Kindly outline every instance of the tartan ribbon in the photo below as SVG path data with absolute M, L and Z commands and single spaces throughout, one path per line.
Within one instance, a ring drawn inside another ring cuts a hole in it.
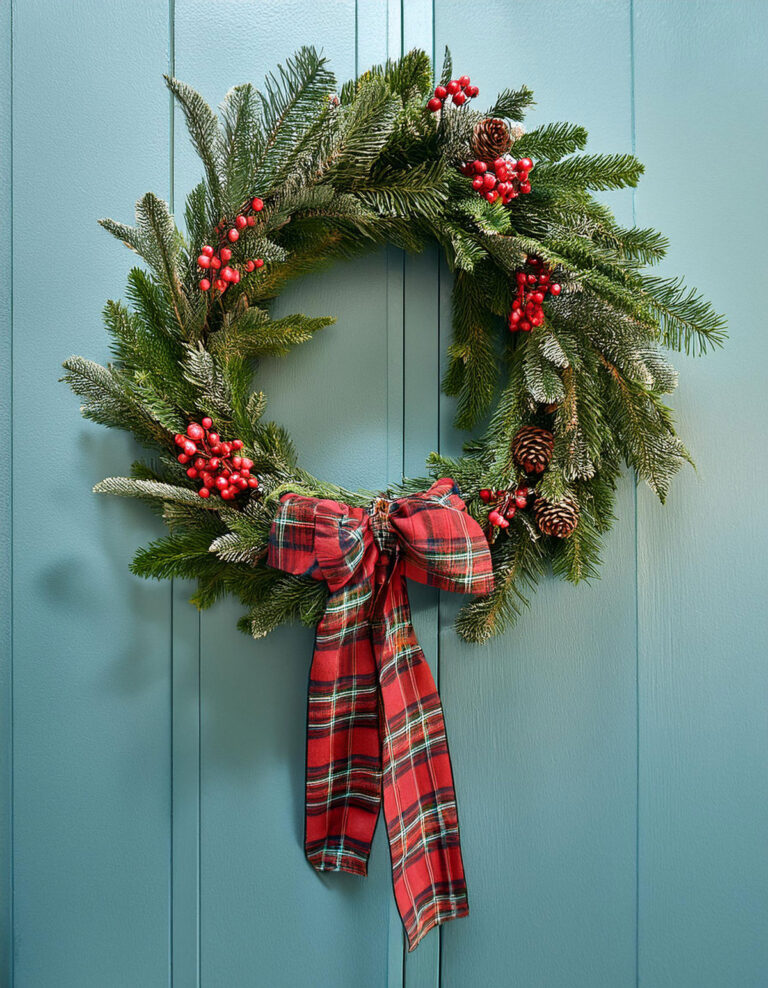
M 274 568 L 326 582 L 330 591 L 324 615 L 317 627 L 309 687 L 307 740 L 305 852 L 315 870 L 366 874 L 372 839 L 382 802 L 390 847 L 394 892 L 411 951 L 432 927 L 468 912 L 454 788 L 442 709 L 437 689 L 412 626 L 406 578 L 445 590 L 487 594 L 493 587 L 492 565 L 487 542 L 480 526 L 469 516 L 452 480 L 442 478 L 427 491 L 392 500 L 378 499 L 369 510 L 291 493 L 283 497 L 270 534 L 268 564 Z

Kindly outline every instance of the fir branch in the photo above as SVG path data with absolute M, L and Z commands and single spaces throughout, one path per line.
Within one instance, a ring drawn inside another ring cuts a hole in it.
M 516 90 L 506 89 L 498 96 L 496 101 L 488 111 L 487 116 L 492 117 L 499 117 L 515 121 L 520 121 L 524 119 L 526 109 L 535 104 L 532 91 L 524 86 Z
M 570 185 L 582 189 L 605 190 L 636 186 L 640 176 L 644 171 L 644 166 L 631 154 L 602 154 L 600 155 L 576 155 L 559 162 L 545 163 L 536 167 L 533 174 L 535 183 L 551 185 Z
M 708 349 L 722 346 L 727 338 L 725 317 L 715 312 L 713 306 L 693 289 L 687 289 L 682 278 L 663 278 L 646 276 L 641 279 L 640 295 L 658 319 L 661 327 L 661 342 L 669 348 L 699 355 L 706 353 Z

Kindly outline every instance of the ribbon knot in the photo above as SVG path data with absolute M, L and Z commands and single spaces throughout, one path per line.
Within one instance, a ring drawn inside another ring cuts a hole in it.
M 452 480 L 442 478 L 427 491 L 392 500 L 377 499 L 368 511 L 333 501 L 288 494 L 283 497 L 270 534 L 268 565 L 328 583 L 329 592 L 325 613 L 317 627 L 309 687 L 307 742 L 305 852 L 315 869 L 366 874 L 372 839 L 382 802 L 391 853 L 394 893 L 411 950 L 433 926 L 468 912 L 452 772 L 439 694 L 411 623 L 406 578 L 455 592 L 488 593 L 493 587 L 492 566 L 486 539 L 479 525 L 468 514 Z

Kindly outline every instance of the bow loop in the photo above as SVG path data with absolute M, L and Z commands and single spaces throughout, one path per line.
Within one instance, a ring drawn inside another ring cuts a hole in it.
M 368 515 L 364 509 L 351 507 L 329 499 L 320 499 L 287 493 L 282 498 L 270 535 L 267 565 L 297 575 L 310 577 L 326 582 L 331 591 L 337 591 L 353 580 L 363 579 L 372 573 L 376 559 L 376 549 L 370 529 Z

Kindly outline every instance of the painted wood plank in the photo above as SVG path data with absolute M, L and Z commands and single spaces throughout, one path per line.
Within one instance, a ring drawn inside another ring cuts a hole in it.
M 157 81 L 167 65 L 167 5 L 159 0 L 145 0 L 126 6 L 83 2 L 73 7 L 34 0 L 14 7 L 14 415 L 14 737 L 16 977 L 18 985 L 83 988 L 164 983 L 168 980 L 170 712 L 169 671 L 169 593 L 131 577 L 126 568 L 135 546 L 160 530 L 139 506 L 90 496 L 89 487 L 107 473 L 122 473 L 136 454 L 132 441 L 80 420 L 76 400 L 58 380 L 61 360 L 74 351 L 106 361 L 110 355 L 99 313 L 108 295 L 119 294 L 131 260 L 126 250 L 98 229 L 96 218 L 113 213 L 129 221 L 134 200 L 147 188 L 167 189 L 168 103 Z M 29 450 L 47 449 L 52 465 L 41 485 L 29 480 Z
M 731 338 L 725 350 L 703 359 L 676 359 L 683 378 L 673 406 L 699 468 L 683 472 L 663 510 L 645 490 L 639 499 L 640 723 L 640 982 L 650 986 L 755 986 L 768 984 L 768 859 L 764 851 L 768 822 L 768 771 L 766 764 L 768 673 L 768 621 L 765 608 L 766 562 L 764 520 L 768 504 L 764 450 L 768 416 L 763 396 L 768 339 L 751 279 L 767 265 L 765 181 L 768 8 L 761 2 L 635 2 L 637 146 L 649 169 L 638 195 L 638 221 L 663 228 L 673 243 L 665 271 L 684 271 L 729 317 Z
M 470 892 L 470 918 L 447 925 L 442 934 L 442 984 L 447 988 L 475 983 L 591 988 L 634 984 L 635 955 L 635 588 L 633 498 L 629 482 L 623 484 L 617 510 L 621 520 L 607 543 L 602 582 L 577 589 L 547 578 L 515 630 L 481 649 L 460 643 L 451 624 L 460 602 L 453 594 L 443 594 L 441 622 L 441 685 L 457 781 L 462 838 Z M 481 30 L 467 24 L 466 5 L 440 0 L 436 6 L 436 50 L 451 46 L 456 73 L 466 72 L 480 88 L 480 108 L 503 87 L 525 83 L 535 89 L 537 104 L 527 126 L 551 120 L 573 120 L 589 128 L 591 150 L 630 150 L 629 3 L 510 4 L 494 0 L 483 5 Z M 452 403 L 446 402 L 441 432 L 444 453 L 458 450 L 461 439 L 451 430 Z M 441 309 L 444 352 L 450 325 L 449 285 L 445 285 Z M 615 203 L 629 220 L 628 198 Z
M 235 631 L 238 605 L 228 602 L 202 616 L 201 663 L 201 984 L 329 984 L 384 983 L 388 960 L 388 914 L 391 886 L 387 845 L 377 833 L 368 878 L 314 873 L 303 856 L 303 807 L 306 689 L 312 642 L 311 630 L 284 628 L 257 644 Z M 278 310 L 338 315 L 338 323 L 285 360 L 265 361 L 257 382 L 269 396 L 268 415 L 287 426 L 297 443 L 301 462 L 309 469 L 353 486 L 385 487 L 388 458 L 394 454 L 382 425 L 393 412 L 388 378 L 387 259 L 378 255 L 303 280 L 279 299 Z M 318 6 L 302 2 L 274 5 L 220 7 L 212 23 L 207 2 L 186 3 L 176 14 L 176 73 L 218 103 L 230 85 L 247 80 L 257 81 L 304 42 L 324 49 L 340 81 L 354 74 L 356 13 L 353 0 Z M 177 201 L 196 179 L 199 168 L 179 140 L 176 167 Z M 210 51 L 226 52 L 226 58 L 211 58 Z

